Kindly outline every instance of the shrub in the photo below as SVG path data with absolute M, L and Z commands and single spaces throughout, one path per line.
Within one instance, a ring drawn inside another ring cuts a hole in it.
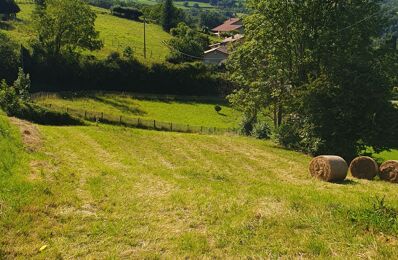
M 255 116 L 244 114 L 241 121 L 239 125 L 239 130 L 241 134 L 249 136 L 250 134 L 251 136 L 255 123 L 256 125 L 257 119 Z
M 214 108 L 217 113 L 219 113 L 222 109 L 222 107 L 218 105 L 217 104 Z
M 4 110 L 7 114 L 12 115 L 21 107 L 24 103 L 29 101 L 29 94 L 30 84 L 31 84 L 29 75 L 26 75 L 20 67 L 18 74 L 18 77 L 14 84 L 9 86 L 4 79 L 0 85 L 0 108 Z
M 393 90 L 393 98 L 394 100 L 398 100 L 398 87 L 394 87 Z
M 259 121 L 255 123 L 252 132 L 252 136 L 258 139 L 269 139 L 271 134 L 271 130 L 267 123 L 263 121 Z

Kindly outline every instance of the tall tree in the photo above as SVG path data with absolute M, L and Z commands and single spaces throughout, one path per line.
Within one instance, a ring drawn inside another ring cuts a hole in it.
M 174 19 L 174 10 L 173 1 L 171 0 L 164 0 L 164 2 L 162 6 L 161 20 L 161 24 L 164 30 L 168 32 L 169 32 L 172 27 L 173 29 Z
M 247 3 L 254 13 L 245 20 L 246 43 L 232 55 L 228 66 L 232 79 L 243 86 L 231 96 L 231 101 L 239 108 L 254 118 L 259 113 L 273 109 L 276 127 L 280 127 L 283 123 L 297 122 L 292 127 L 297 142 L 294 147 L 313 154 L 326 153 L 335 153 L 343 155 L 348 159 L 361 151 L 365 146 L 370 145 L 377 149 L 383 149 L 394 144 L 388 138 L 392 136 L 391 128 L 383 124 L 383 113 L 390 110 L 391 106 L 388 100 L 391 87 L 382 68 L 387 66 L 384 57 L 391 57 L 397 51 L 384 47 L 383 42 L 376 49 L 374 40 L 380 37 L 387 26 L 378 0 L 361 1 L 287 0 L 249 0 Z M 398 60 L 394 59 L 387 64 L 396 64 Z
M 46 0 L 44 5 L 37 5 L 37 7 L 33 14 L 34 27 L 38 33 L 38 43 L 48 54 L 56 56 L 60 54 L 63 51 L 75 51 L 78 49 L 96 50 L 102 48 L 102 43 L 99 39 L 99 34 L 95 29 L 95 24 L 96 14 L 91 9 L 89 5 L 80 0 Z

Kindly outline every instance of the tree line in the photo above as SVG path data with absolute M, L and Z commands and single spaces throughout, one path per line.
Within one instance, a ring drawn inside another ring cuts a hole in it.
M 365 153 L 371 148 L 376 151 L 398 147 L 398 112 L 391 103 L 393 88 L 398 85 L 397 77 L 398 65 L 398 51 L 396 47 L 396 32 L 389 30 L 396 27 L 398 5 L 387 9 L 378 1 L 337 1 L 309 0 L 294 1 L 286 0 L 248 0 L 247 3 L 254 13 L 245 19 L 246 31 L 246 41 L 237 51 L 232 54 L 227 64 L 230 76 L 240 87 L 229 98 L 233 105 L 244 113 L 242 125 L 243 132 L 249 134 L 257 122 L 268 116 L 273 118 L 276 137 L 282 145 L 314 155 L 325 154 L 338 154 L 349 160 L 358 154 Z

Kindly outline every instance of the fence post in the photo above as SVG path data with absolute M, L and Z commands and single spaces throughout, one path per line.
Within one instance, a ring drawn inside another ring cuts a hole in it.
M 84 116 L 85 119 L 87 119 L 87 111 L 85 111 Z
M 101 119 L 103 122 L 104 117 L 104 113 L 102 111 L 101 115 Z
M 154 129 L 156 129 L 156 119 L 155 121 L 154 119 L 153 124 Z
M 137 122 L 137 126 L 140 126 L 140 118 L 138 118 Z

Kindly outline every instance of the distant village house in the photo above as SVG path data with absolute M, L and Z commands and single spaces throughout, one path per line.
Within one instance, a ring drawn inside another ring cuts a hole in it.
M 244 29 L 242 20 L 239 18 L 231 18 L 227 20 L 222 24 L 212 29 L 212 32 L 219 35 L 222 33 L 225 33 L 236 32 L 240 34 L 244 34 Z
M 209 46 L 209 50 L 205 51 L 203 57 L 203 63 L 210 64 L 219 65 L 225 62 L 233 48 L 238 44 L 244 39 L 244 28 L 241 19 L 237 18 L 230 18 L 221 25 L 211 30 L 216 34 L 220 36 L 224 33 L 235 33 L 234 35 L 225 38 L 220 42 Z

